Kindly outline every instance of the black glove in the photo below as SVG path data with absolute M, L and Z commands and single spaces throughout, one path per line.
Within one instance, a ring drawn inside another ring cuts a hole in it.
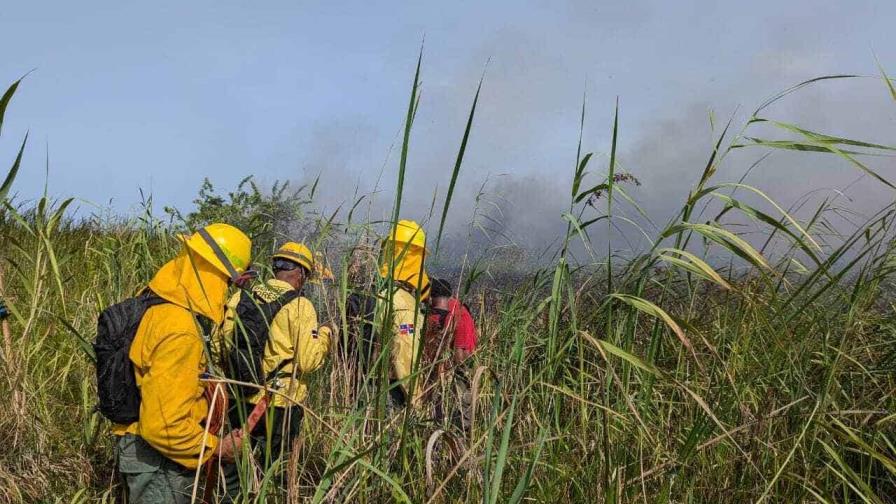
M 3 320 L 7 318 L 10 314 L 9 310 L 8 309 L 2 299 L 0 299 L 0 320 Z

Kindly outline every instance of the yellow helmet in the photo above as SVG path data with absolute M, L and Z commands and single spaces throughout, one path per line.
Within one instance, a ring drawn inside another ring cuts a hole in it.
M 309 272 L 313 270 L 314 261 L 313 256 L 309 248 L 303 244 L 292 242 L 287 242 L 278 249 L 273 256 L 273 258 L 280 258 L 288 260 L 306 268 Z
M 411 220 L 400 220 L 392 229 L 387 240 L 400 244 L 408 244 L 413 246 L 417 246 L 426 250 L 426 239 L 425 232 L 419 224 Z
M 326 267 L 321 257 L 313 255 L 308 247 L 301 243 L 287 242 L 280 247 L 271 258 L 275 259 L 279 258 L 288 260 L 306 268 L 312 275 L 312 282 L 317 282 L 320 280 L 333 280 L 334 277 L 330 269 Z
M 181 235 L 180 239 L 188 248 L 211 264 L 218 270 L 234 280 L 247 270 L 251 262 L 251 241 L 242 231 L 231 225 L 220 223 L 214 223 L 203 228 L 190 235 Z

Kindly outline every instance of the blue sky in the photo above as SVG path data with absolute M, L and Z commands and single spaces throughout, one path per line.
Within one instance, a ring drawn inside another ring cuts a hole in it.
M 553 213 L 554 199 L 561 199 L 573 159 L 583 90 L 588 92 L 587 149 L 606 151 L 614 99 L 621 98 L 622 152 L 635 162 L 648 208 L 664 213 L 659 200 L 671 190 L 686 193 L 686 185 L 674 186 L 686 171 L 664 171 L 667 159 L 689 164 L 691 146 L 678 152 L 684 142 L 704 148 L 711 140 L 707 119 L 710 108 L 723 118 L 740 106 L 750 109 L 763 98 L 800 80 L 827 73 L 876 73 L 873 53 L 896 74 L 896 46 L 892 34 L 896 1 L 618 2 L 256 2 L 11 2 L 0 11 L 0 76 L 9 83 L 31 69 L 8 112 L 0 144 L 0 159 L 11 159 L 26 130 L 32 133 L 17 191 L 21 200 L 39 195 L 46 180 L 53 195 L 74 196 L 124 212 L 139 200 L 138 187 L 152 192 L 160 205 L 188 206 L 204 176 L 226 189 L 250 173 L 267 184 L 275 179 L 304 180 L 322 173 L 324 206 L 332 207 L 349 197 L 356 184 L 368 191 L 382 167 L 387 188 L 398 162 L 392 146 L 401 127 L 416 55 L 425 34 L 423 95 L 410 158 L 411 211 L 423 211 L 435 190 L 445 185 L 477 81 L 490 58 L 479 111 L 465 167 L 463 191 L 472 194 L 488 176 L 497 199 L 513 200 L 515 193 L 546 201 L 530 205 L 535 213 Z M 784 118 L 801 119 L 833 130 L 850 125 L 878 141 L 892 144 L 894 110 L 879 83 L 835 86 L 780 111 Z M 846 182 L 856 174 L 842 167 L 831 169 L 831 185 Z M 779 194 L 785 198 L 804 192 L 803 186 Z M 46 149 L 49 153 L 49 179 L 45 177 Z M 773 187 L 779 179 L 773 172 L 767 179 Z M 855 113 L 854 106 L 863 106 L 869 115 Z M 540 189 L 525 188 L 534 180 Z

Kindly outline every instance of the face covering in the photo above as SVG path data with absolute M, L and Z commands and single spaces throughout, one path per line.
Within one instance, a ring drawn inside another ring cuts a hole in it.
M 227 289 L 227 278 L 206 260 L 184 247 L 179 255 L 161 267 L 148 285 L 153 292 L 170 302 L 204 316 L 218 324 L 223 321 Z
M 425 298 L 429 291 L 430 280 L 424 268 L 425 251 L 422 247 L 402 244 L 386 244 L 383 249 L 382 260 L 379 273 L 381 277 L 388 278 L 390 265 L 393 265 L 392 276 L 393 280 L 404 282 L 421 293 L 421 298 Z M 394 257 L 394 265 L 392 262 Z

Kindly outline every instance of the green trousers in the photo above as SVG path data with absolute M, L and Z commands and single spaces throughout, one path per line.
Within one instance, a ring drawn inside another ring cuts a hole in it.
M 185 468 L 165 457 L 140 437 L 132 434 L 127 434 L 118 438 L 116 449 L 119 471 L 127 485 L 128 493 L 128 502 L 132 504 L 188 504 L 191 500 L 195 471 Z

